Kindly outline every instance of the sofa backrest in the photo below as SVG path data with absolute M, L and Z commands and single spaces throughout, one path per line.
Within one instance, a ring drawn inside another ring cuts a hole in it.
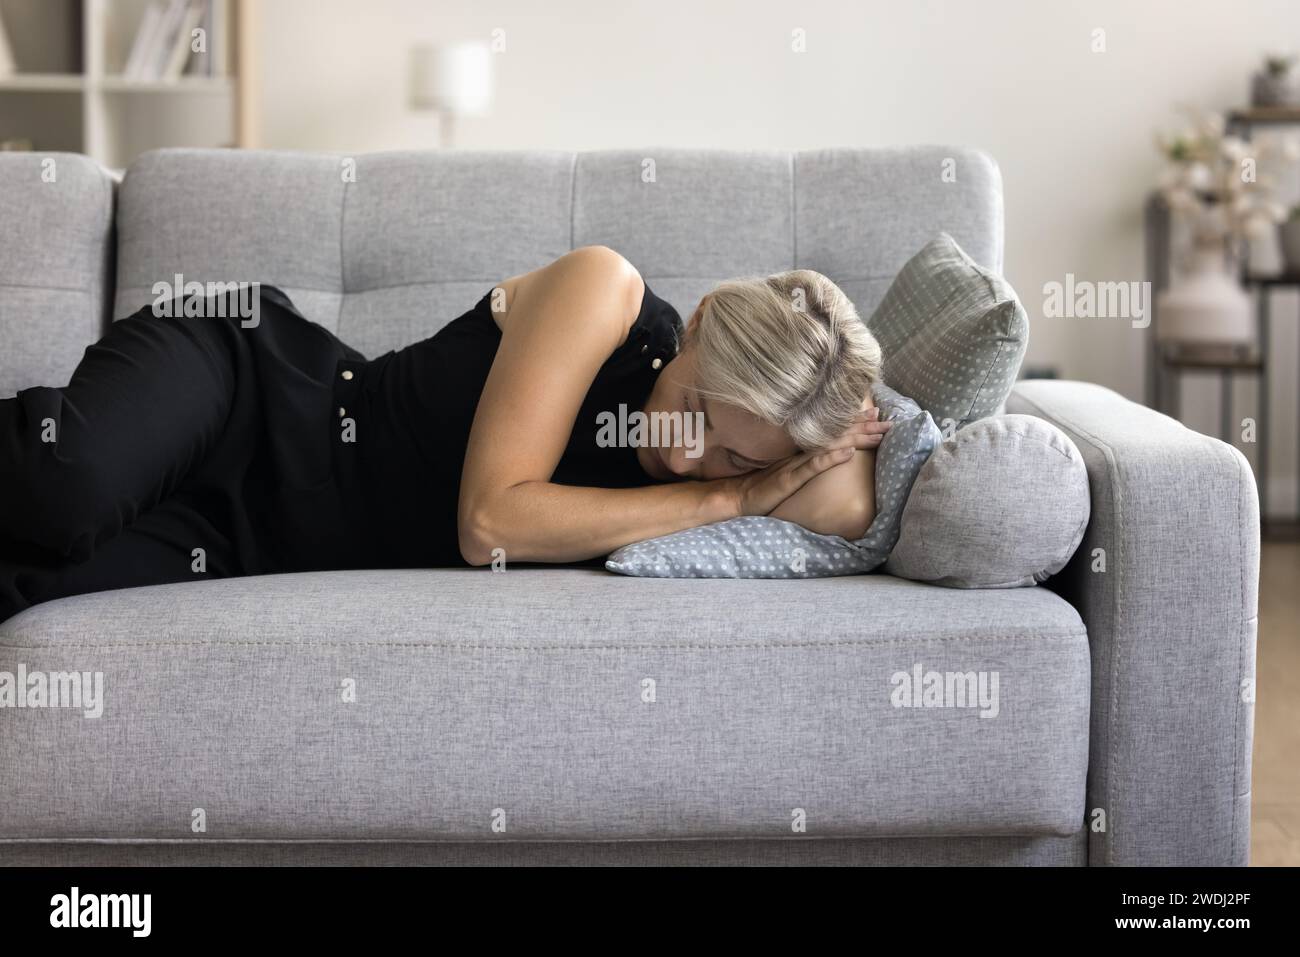
M 82 155 L 61 153 L 0 152 L 0 399 L 32 385 L 64 385 L 88 344 L 98 339 L 107 320 L 112 291 L 114 180 L 100 165 Z
M 976 150 L 942 147 L 800 151 L 627 150 L 591 152 L 392 152 L 355 156 L 263 151 L 168 149 L 145 153 L 128 169 L 114 199 L 114 179 L 92 161 L 72 154 L 0 154 L 0 397 L 35 384 L 61 385 L 109 318 L 120 318 L 153 301 L 156 281 L 260 281 L 283 287 L 303 313 L 371 356 L 433 334 L 502 278 L 535 268 L 580 245 L 603 244 L 617 248 L 639 268 L 653 289 L 687 316 L 703 294 L 722 279 L 806 266 L 838 281 L 867 319 L 902 264 L 938 231 L 947 230 L 981 265 L 1002 269 L 1002 182 L 993 160 Z M 51 157 L 58 172 L 53 184 L 42 179 Z
M 587 152 L 389 152 L 349 157 L 289 152 L 168 149 L 143 154 L 127 171 L 119 193 L 117 281 L 113 315 L 119 319 L 153 300 L 152 285 L 161 280 L 261 281 L 282 287 L 303 313 L 370 357 L 427 336 L 464 311 L 498 280 L 533 269 L 580 245 L 605 244 L 618 250 L 638 268 L 651 287 L 686 317 L 710 287 L 727 278 L 806 266 L 839 282 L 866 319 L 903 263 L 938 231 L 947 230 L 979 263 L 1000 271 L 1002 264 L 1001 178 L 993 161 L 979 151 L 939 147 L 804 151 L 732 151 L 657 149 Z

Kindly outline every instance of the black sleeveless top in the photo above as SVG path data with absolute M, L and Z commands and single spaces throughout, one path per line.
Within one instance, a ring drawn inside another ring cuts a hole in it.
M 503 335 L 491 312 L 491 290 L 471 309 L 429 338 L 369 361 L 344 359 L 339 364 L 334 397 L 342 414 L 356 420 L 357 441 L 350 444 L 336 443 L 336 469 L 350 514 L 355 544 L 376 567 L 462 565 L 457 534 L 457 510 L 462 468 L 476 407 Z M 662 370 L 677 353 L 682 319 L 670 304 L 656 296 L 647 284 L 639 313 L 626 339 L 600 368 L 581 406 L 565 450 L 550 480 L 561 484 L 607 488 L 644 486 L 658 483 L 641 468 L 634 447 L 601 447 L 597 441 L 599 413 L 641 410 Z

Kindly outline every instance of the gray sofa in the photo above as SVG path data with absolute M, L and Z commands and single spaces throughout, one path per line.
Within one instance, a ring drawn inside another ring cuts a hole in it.
M 1246 864 L 1248 851 L 1258 539 L 1256 485 L 1237 451 L 1095 385 L 1027 380 L 1016 388 L 1007 410 L 1042 416 L 1067 432 L 1087 459 L 1093 519 L 1074 562 L 1043 587 L 961 592 L 879 575 L 798 582 L 627 579 L 589 568 L 370 570 L 199 582 L 79 596 L 34 607 L 0 625 L 0 672 L 103 672 L 103 717 L 62 709 L 0 709 L 0 863 L 485 863 Z M 868 317 L 902 263 L 941 229 L 989 268 L 1002 268 L 1001 176 L 990 158 L 967 149 L 914 148 L 780 152 L 693 151 L 388 153 L 355 157 L 175 149 L 144 154 L 119 182 L 81 156 L 0 154 L 0 396 L 34 384 L 61 384 L 105 322 L 149 303 L 155 280 L 260 280 L 281 286 L 304 313 L 370 356 L 431 334 L 501 279 L 588 243 L 619 248 L 683 314 L 719 279 L 807 266 L 833 277 Z M 947 672 L 998 671 L 1001 708 L 991 721 L 968 709 L 894 709 L 889 676 L 917 665 Z M 956 183 L 941 180 L 944 159 L 955 159 Z

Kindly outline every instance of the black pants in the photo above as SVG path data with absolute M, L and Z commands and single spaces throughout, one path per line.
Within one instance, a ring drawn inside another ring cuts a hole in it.
M 80 593 L 143 585 L 339 565 L 350 533 L 334 479 L 332 389 L 340 361 L 363 361 L 360 355 L 297 313 L 280 290 L 264 286 L 260 293 L 260 322 L 250 329 L 238 318 L 157 318 L 149 307 L 116 323 L 100 342 L 88 348 L 66 388 L 35 387 L 0 401 L 0 621 L 33 604 Z M 211 298 L 206 315 L 219 312 Z M 235 316 L 234 300 L 223 313 Z

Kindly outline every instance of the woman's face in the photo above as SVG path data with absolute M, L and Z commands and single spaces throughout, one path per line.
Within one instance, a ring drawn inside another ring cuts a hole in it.
M 661 430 L 659 447 L 643 446 L 636 450 L 641 466 L 650 475 L 661 480 L 682 479 L 708 480 L 733 476 L 760 469 L 797 453 L 799 449 L 785 431 L 735 406 L 701 395 L 696 376 L 695 349 L 688 344 L 662 371 L 644 409 L 644 413 L 678 413 L 693 420 L 678 431 Z M 687 328 L 699 321 L 700 310 L 698 306 Z

